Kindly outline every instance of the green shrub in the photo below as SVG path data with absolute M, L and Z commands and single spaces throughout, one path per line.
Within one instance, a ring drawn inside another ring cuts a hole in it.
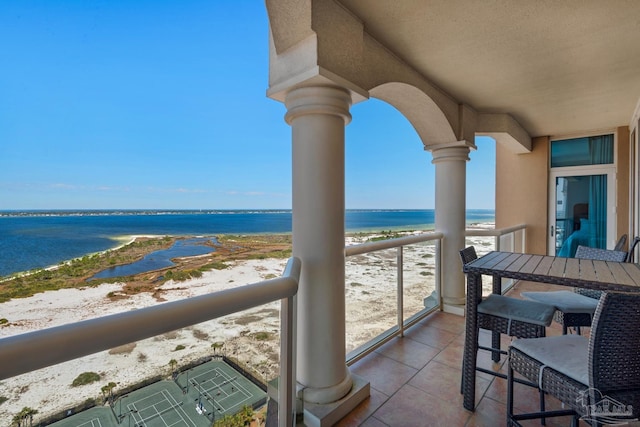
M 184 345 L 177 345 L 174 350 L 174 351 L 178 351 L 183 350 L 186 348 Z
M 94 372 L 85 372 L 81 374 L 78 377 L 72 381 L 72 387 L 76 387 L 92 383 L 100 380 L 100 375 Z
M 263 341 L 269 340 L 271 338 L 271 334 L 267 332 L 258 332 L 254 334 L 254 337 L 256 340 Z

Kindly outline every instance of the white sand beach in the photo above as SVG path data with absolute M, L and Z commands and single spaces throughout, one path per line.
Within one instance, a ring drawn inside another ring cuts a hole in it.
M 34 422 L 92 398 L 101 398 L 101 387 L 111 382 L 118 384 L 113 392 L 159 374 L 170 376 L 170 360 L 175 359 L 179 366 L 214 353 L 213 343 L 225 343 L 221 351 L 252 369 L 258 377 L 270 379 L 278 374 L 279 303 L 273 303 L 184 329 L 5 380 L 0 383 L 0 396 L 8 399 L 0 405 L 0 418 L 9 425 L 13 416 L 26 406 L 36 409 L 38 413 Z M 158 300 L 147 292 L 120 299 L 108 298 L 109 293 L 118 293 L 124 284 L 102 284 L 81 289 L 67 289 L 42 293 L 26 298 L 16 299 L 0 304 L 0 318 L 8 319 L 8 323 L 0 327 L 0 338 L 158 304 Z M 347 352 L 392 326 L 396 320 L 396 249 L 349 257 L 346 261 L 345 295 L 347 310 Z M 176 283 L 169 281 L 161 287 L 163 300 L 173 301 L 261 281 L 282 274 L 286 261 L 281 259 L 235 261 L 228 269 L 205 272 L 201 278 Z M 433 243 L 409 246 L 404 249 L 404 305 L 406 317 L 423 308 L 424 300 L 434 289 Z M 82 372 L 95 372 L 101 375 L 100 381 L 79 387 L 71 387 L 73 380 Z M 482 254 L 493 247 L 493 237 L 468 238 Z M 348 237 L 346 245 L 358 243 L 360 238 Z

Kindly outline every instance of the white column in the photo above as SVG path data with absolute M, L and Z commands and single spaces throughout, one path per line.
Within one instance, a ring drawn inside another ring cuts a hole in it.
M 465 245 L 466 211 L 466 163 L 469 159 L 470 148 L 475 146 L 464 141 L 459 141 L 454 143 L 425 148 L 431 151 L 436 170 L 435 177 L 435 226 L 436 230 L 443 233 L 441 277 L 442 281 L 442 297 L 445 310 L 450 309 L 456 312 L 456 307 L 461 308 L 465 305 L 465 282 L 459 252 Z
M 292 126 L 293 186 L 293 255 L 301 259 L 302 266 L 297 303 L 297 379 L 305 401 L 323 404 L 337 401 L 351 390 L 352 380 L 345 362 L 345 281 L 344 232 L 345 211 L 344 152 L 345 126 L 351 119 L 350 113 L 351 97 L 347 91 L 336 87 L 313 86 L 294 89 L 286 94 L 285 104 L 288 110 L 284 119 Z

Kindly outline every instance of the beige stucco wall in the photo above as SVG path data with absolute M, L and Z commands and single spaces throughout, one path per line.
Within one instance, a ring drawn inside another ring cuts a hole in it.
M 617 145 L 616 170 L 617 184 L 616 188 L 617 212 L 617 225 L 617 236 L 630 233 L 629 226 L 630 198 L 629 194 L 630 166 L 630 132 L 627 126 L 616 128 Z
M 498 143 L 496 149 L 496 228 L 508 227 L 524 223 L 527 224 L 526 237 L 526 252 L 537 254 L 547 254 L 548 178 L 548 160 L 549 140 L 546 136 L 532 139 L 532 152 L 525 154 L 516 154 L 511 150 Z
M 526 252 L 540 254 L 547 254 L 548 224 L 548 177 L 549 137 L 533 138 L 533 152 L 525 154 L 517 154 L 500 144 L 496 144 L 496 228 L 503 228 L 523 223 L 527 224 L 527 237 Z M 616 237 L 629 232 L 629 127 L 616 128 L 617 146 L 616 156 L 617 174 L 616 197 L 617 203 L 616 226 Z

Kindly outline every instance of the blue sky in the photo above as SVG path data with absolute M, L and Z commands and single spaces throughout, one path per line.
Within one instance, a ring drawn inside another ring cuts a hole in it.
M 285 106 L 266 97 L 268 82 L 268 24 L 264 2 L 253 0 L 219 1 L 201 0 L 67 1 L 2 0 L 0 8 L 0 209 L 190 209 L 291 208 L 291 128 L 284 122 Z M 409 122 L 391 106 L 374 99 L 352 106 L 352 121 L 346 128 L 346 208 L 434 208 L 435 167 Z M 467 170 L 467 208 L 494 208 L 495 145 L 489 138 L 479 138 Z

